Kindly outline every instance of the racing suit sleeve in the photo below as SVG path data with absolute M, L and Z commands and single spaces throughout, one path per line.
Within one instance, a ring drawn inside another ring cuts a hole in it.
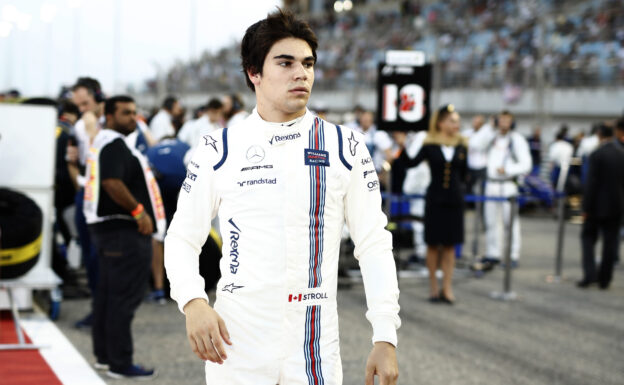
M 199 255 L 211 229 L 211 221 L 217 214 L 219 200 L 216 189 L 214 165 L 216 163 L 214 157 L 216 153 L 212 147 L 199 145 L 187 169 L 187 176 L 181 188 L 175 213 L 165 239 L 165 264 L 167 275 L 171 285 L 171 296 L 177 303 L 181 312 L 185 306 L 191 299 L 202 298 L 208 301 L 204 280 L 199 272 Z
M 399 292 L 395 265 L 392 250 L 392 236 L 385 228 L 387 220 L 381 209 L 381 198 L 378 178 L 366 146 L 361 146 L 352 161 L 351 177 L 345 198 L 345 218 L 353 241 L 355 245 L 354 255 L 359 262 L 364 284 L 368 309 L 366 316 L 373 328 L 373 343 L 380 341 L 388 342 L 396 346 L 397 342 L 396 330 L 400 325 L 398 297 Z M 360 136 L 362 144 L 364 138 Z
M 511 139 L 513 142 L 513 149 L 516 158 L 515 160 L 509 157 L 505 163 L 505 175 L 511 177 L 515 177 L 527 174 L 531 171 L 532 165 L 532 160 L 528 143 L 524 137 L 516 133 L 512 133 Z

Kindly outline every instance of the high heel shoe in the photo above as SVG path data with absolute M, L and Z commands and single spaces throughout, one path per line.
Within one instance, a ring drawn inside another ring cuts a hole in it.
M 442 304 L 443 303 L 450 305 L 454 305 L 455 301 L 456 300 L 452 300 L 445 296 L 444 292 L 441 289 L 439 296 L 439 300 Z
M 440 297 L 438 297 L 432 296 L 428 298 L 428 302 L 432 303 L 433 304 L 437 304 L 441 302 Z

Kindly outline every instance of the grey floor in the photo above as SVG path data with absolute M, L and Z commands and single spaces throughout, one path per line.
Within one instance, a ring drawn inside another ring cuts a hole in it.
M 400 371 L 399 384 L 624 384 L 624 267 L 616 268 L 614 281 L 609 291 L 576 289 L 574 282 L 580 278 L 580 226 L 568 224 L 566 230 L 564 269 L 564 280 L 559 283 L 546 283 L 546 277 L 553 272 L 556 235 L 556 223 L 552 218 L 522 217 L 523 247 L 520 267 L 513 271 L 513 289 L 519 297 L 515 302 L 503 302 L 490 299 L 490 292 L 502 290 L 503 272 L 500 268 L 479 279 L 459 273 L 455 282 L 455 293 L 459 302 L 454 306 L 432 305 L 427 302 L 427 280 L 406 277 L 400 280 L 402 326 L 399 331 L 398 359 Z M 136 362 L 157 367 L 159 375 L 152 384 L 203 384 L 203 365 L 191 352 L 186 342 L 184 319 L 172 302 L 164 306 L 142 304 L 133 323 Z M 370 347 L 371 328 L 364 317 L 365 301 L 362 284 L 356 283 L 351 289 L 339 291 L 338 297 L 341 326 L 341 346 L 345 385 L 364 384 L 364 367 Z M 87 300 L 64 301 L 58 325 L 88 361 L 93 362 L 89 333 L 71 328 L 72 323 L 87 311 Z M 121 385 L 132 382 L 105 379 L 108 383 Z

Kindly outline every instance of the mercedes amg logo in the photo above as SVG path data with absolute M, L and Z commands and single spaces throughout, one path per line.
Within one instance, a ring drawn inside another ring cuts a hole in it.
M 263 148 L 257 145 L 254 145 L 249 148 L 246 154 L 246 157 L 249 162 L 254 163 L 258 163 L 262 161 L 264 159 L 265 155 Z

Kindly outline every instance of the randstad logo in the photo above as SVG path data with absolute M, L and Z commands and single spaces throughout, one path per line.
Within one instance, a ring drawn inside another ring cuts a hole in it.
M 239 252 L 238 248 L 239 246 L 238 242 L 240 238 L 241 231 L 234 222 L 232 217 L 227 221 L 232 225 L 233 229 L 230 232 L 230 256 L 231 260 L 230 265 L 230 270 L 232 274 L 236 274 L 240 263 L 238 260 L 239 256 Z
M 294 133 L 285 135 L 273 135 L 273 137 L 268 142 L 272 145 L 276 145 L 282 142 L 293 140 L 297 139 L 301 137 L 301 135 L 298 131 Z
M 328 297 L 326 293 L 314 293 L 304 294 L 298 293 L 300 294 L 289 294 L 288 302 L 294 302 L 292 301 L 301 302 L 309 300 L 316 300 L 327 299 Z

